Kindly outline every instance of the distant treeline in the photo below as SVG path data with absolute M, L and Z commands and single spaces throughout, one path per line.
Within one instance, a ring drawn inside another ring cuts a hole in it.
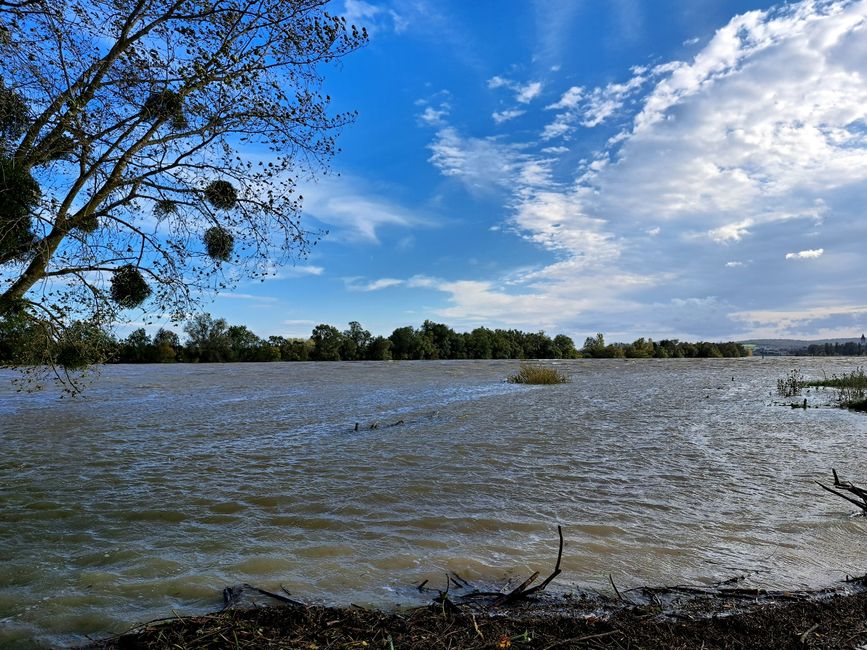
M 225 319 L 215 319 L 209 314 L 200 314 L 188 321 L 183 329 L 186 336 L 183 340 L 176 332 L 162 328 L 152 337 L 142 327 L 120 341 L 106 332 L 81 324 L 71 332 L 53 357 L 66 358 L 73 367 L 77 358 L 92 358 L 89 348 L 98 348 L 103 361 L 122 363 L 219 362 L 462 359 L 524 359 L 729 357 L 749 356 L 748 350 L 738 343 L 690 343 L 673 340 L 654 341 L 642 338 L 630 343 L 606 344 L 602 334 L 587 338 L 582 348 L 578 349 L 571 338 L 562 334 L 551 337 L 544 332 L 528 332 L 480 327 L 468 332 L 456 332 L 449 326 L 427 320 L 418 329 L 410 326 L 396 328 L 389 337 L 374 336 L 354 320 L 343 332 L 332 325 L 318 324 L 307 339 L 276 336 L 261 339 L 244 325 L 229 325 Z M 0 364 L 23 365 L 45 362 L 45 344 L 41 328 L 28 328 L 25 324 L 0 321 Z
M 862 343 L 852 341 L 843 343 L 836 342 L 832 343 L 829 342 L 817 344 L 812 344 L 806 347 L 795 350 L 791 352 L 792 355 L 801 356 L 861 356 L 867 353 L 867 347 Z

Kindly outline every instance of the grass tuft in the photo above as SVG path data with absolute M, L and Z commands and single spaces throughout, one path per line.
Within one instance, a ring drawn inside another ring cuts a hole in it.
M 522 364 L 518 372 L 508 377 L 507 381 L 510 383 L 533 384 L 560 384 L 569 382 L 568 376 L 553 367 L 530 364 Z

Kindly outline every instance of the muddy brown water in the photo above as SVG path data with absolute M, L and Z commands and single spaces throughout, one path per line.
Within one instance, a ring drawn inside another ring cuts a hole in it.
M 867 415 L 833 408 L 793 409 L 777 405 L 776 380 L 795 367 L 811 377 L 857 368 L 855 359 L 580 360 L 558 364 L 573 380 L 560 386 L 519 386 L 502 382 L 519 364 L 507 361 L 129 366 L 107 366 L 82 398 L 59 400 L 52 389 L 35 395 L 16 394 L 8 372 L 0 374 L 0 645 L 71 644 L 165 615 L 202 613 L 220 607 L 223 586 L 247 582 L 316 602 L 386 606 L 420 598 L 413 586 L 426 579 L 443 582 L 446 570 L 486 584 L 551 569 L 557 553 L 556 524 L 563 524 L 566 542 L 561 575 L 552 586 L 609 589 L 608 574 L 620 585 L 702 583 L 749 573 L 748 586 L 785 588 L 821 586 L 867 569 L 867 520 L 811 482 L 836 467 L 843 477 L 866 481 Z M 816 390 L 805 395 L 811 405 L 827 404 L 831 394 Z

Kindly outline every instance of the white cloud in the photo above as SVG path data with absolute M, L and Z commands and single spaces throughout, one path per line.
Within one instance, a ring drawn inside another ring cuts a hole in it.
M 496 112 L 492 113 L 492 117 L 496 124 L 500 124 L 511 120 L 525 114 L 525 111 L 517 109 L 504 110 L 506 111 Z
M 432 153 L 429 161 L 437 167 L 443 175 L 456 178 L 472 190 L 490 190 L 498 186 L 507 186 L 518 167 L 520 160 L 524 158 L 516 148 L 491 138 L 468 138 L 461 135 L 454 127 L 448 126 L 438 131 L 436 139 L 428 146 Z
M 494 76 L 487 81 L 487 87 L 493 90 L 501 88 L 505 88 L 511 90 L 514 94 L 516 101 L 523 104 L 527 104 L 540 95 L 543 85 L 541 81 L 530 81 L 523 84 L 510 79 L 499 76 Z
M 343 15 L 348 24 L 366 28 L 371 35 L 382 29 L 391 29 L 398 34 L 407 29 L 409 22 L 406 18 L 391 9 L 386 10 L 382 7 L 360 0 L 345 0 Z
M 376 16 L 382 13 L 382 8 L 368 3 L 361 0 L 345 0 L 345 7 L 343 16 L 349 24 L 359 26 L 367 26 L 372 23 Z
M 784 258 L 788 260 L 793 259 L 797 260 L 810 259 L 814 259 L 819 257 L 823 255 L 825 249 L 817 249 L 805 250 L 795 253 L 787 253 Z
M 547 106 L 546 109 L 560 111 L 551 123 L 545 126 L 542 135 L 543 139 L 550 139 L 564 135 L 575 129 L 576 124 L 589 128 L 599 126 L 618 113 L 625 103 L 636 94 L 651 77 L 663 73 L 664 68 L 654 68 L 649 75 L 646 68 L 638 67 L 632 69 L 633 77 L 624 83 L 610 83 L 602 87 L 596 87 L 589 91 L 579 86 L 571 86 L 558 101 Z
M 744 237 L 750 234 L 749 228 L 753 223 L 753 219 L 745 219 L 738 222 L 727 224 L 715 229 L 709 230 L 708 235 L 713 241 L 720 243 L 724 243 L 740 241 Z
M 232 292 L 224 292 L 219 294 L 219 298 L 225 298 L 239 300 L 248 300 L 258 302 L 270 303 L 277 302 L 277 298 L 270 296 L 264 296 L 251 294 Z
M 378 291 L 381 289 L 387 289 L 398 285 L 403 284 L 403 280 L 397 280 L 393 278 L 382 278 L 371 282 L 361 287 L 356 287 L 363 291 Z
M 325 270 L 324 267 L 313 265 L 297 265 L 299 266 L 287 267 L 284 268 L 284 273 L 298 275 L 310 275 L 319 276 L 323 274 Z
M 521 103 L 529 103 L 541 93 L 542 87 L 542 82 L 530 82 L 522 86 L 518 86 L 516 89 L 516 100 Z
M 775 338 L 781 336 L 819 336 L 817 325 L 823 323 L 836 323 L 846 321 L 853 324 L 847 326 L 831 325 L 833 329 L 825 328 L 826 333 L 832 331 L 838 336 L 853 337 L 862 331 L 864 318 L 867 314 L 867 306 L 841 303 L 824 303 L 819 306 L 799 309 L 761 310 L 738 311 L 729 315 L 734 319 L 742 322 L 756 334 L 755 338 Z
M 284 279 L 303 276 L 319 276 L 324 274 L 325 268 L 321 266 L 309 264 L 278 264 L 270 260 L 260 269 L 264 275 L 263 279 L 267 280 L 280 279 Z M 238 280 L 242 279 L 239 276 Z
M 343 175 L 339 177 L 329 176 L 322 177 L 301 188 L 300 192 L 304 197 L 304 212 L 312 216 L 333 229 L 332 239 L 359 240 L 378 243 L 377 231 L 382 228 L 389 227 L 409 228 L 429 225 L 429 220 L 412 210 L 396 204 L 385 198 L 386 192 L 378 193 L 374 186 L 348 175 Z
M 817 302 L 864 291 L 857 270 L 865 264 L 858 244 L 867 234 L 861 210 L 867 195 L 867 1 L 806 1 L 765 12 L 757 10 L 735 17 L 706 43 L 689 62 L 674 61 L 647 68 L 635 68 L 630 79 L 589 90 L 571 86 L 547 109 L 558 112 L 543 129 L 543 140 L 566 136 L 580 125 L 592 128 L 623 117 L 631 120 L 609 142 L 607 150 L 582 162 L 570 178 L 557 177 L 545 156 L 567 152 L 551 146 L 532 156 L 536 142 L 523 146 L 446 132 L 437 144 L 450 146 L 450 154 L 431 157 L 444 174 L 493 179 L 511 192 L 512 226 L 525 237 L 553 253 L 557 260 L 526 275 L 523 283 L 506 292 L 497 281 L 437 285 L 452 290 L 450 317 L 507 315 L 512 308 L 544 315 L 545 310 L 557 309 L 560 321 L 602 314 L 602 321 L 662 323 L 656 312 L 662 303 L 695 313 L 678 313 L 683 331 L 714 328 L 726 336 L 766 329 L 767 323 L 746 318 L 740 301 L 767 304 L 773 314 L 807 314 L 780 321 L 794 330 L 808 322 Z M 834 251 L 835 273 L 816 265 L 789 265 L 784 273 L 779 249 L 803 240 L 805 249 L 787 259 L 815 259 L 824 250 L 809 245 L 818 235 Z M 715 300 L 690 306 L 673 303 L 685 295 L 715 295 Z M 832 312 L 840 320 L 863 313 L 857 308 Z M 737 286 L 720 274 L 739 268 Z M 497 76 L 488 85 L 508 88 L 508 80 Z M 731 261 L 734 249 L 750 263 Z M 616 276 L 616 284 L 599 280 Z M 584 299 L 599 296 L 599 305 Z
M 584 96 L 584 87 L 574 86 L 566 91 L 557 102 L 545 107 L 548 109 L 553 109 L 557 110 L 566 109 L 574 109 L 578 107 L 580 102 Z
M 437 126 L 441 126 L 445 124 L 444 118 L 449 114 L 449 109 L 447 105 L 444 105 L 437 109 L 436 109 L 431 106 L 426 106 L 425 110 L 418 116 L 420 121 L 428 125 Z

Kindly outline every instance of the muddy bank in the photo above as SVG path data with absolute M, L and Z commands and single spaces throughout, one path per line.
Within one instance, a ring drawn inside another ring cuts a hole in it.
M 745 589 L 713 589 L 685 587 L 631 590 L 611 599 L 597 594 L 565 594 L 519 603 L 506 608 L 438 601 L 421 608 L 389 612 L 352 607 L 338 608 L 285 603 L 269 607 L 258 601 L 251 607 L 234 608 L 212 615 L 167 620 L 148 624 L 126 634 L 94 644 L 92 648 L 132 649 L 169 648 L 286 648 L 312 650 L 366 648 L 393 650 L 449 648 L 471 650 L 492 648 L 539 649 L 570 648 L 696 648 L 859 648 L 867 644 L 867 595 L 860 586 L 813 592 L 773 592 Z

